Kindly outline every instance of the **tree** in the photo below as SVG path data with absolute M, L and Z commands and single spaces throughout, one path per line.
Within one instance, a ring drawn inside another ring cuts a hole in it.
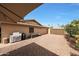
M 72 37 L 75 35 L 79 34 L 79 20 L 73 20 L 71 23 L 66 25 L 65 28 L 66 32 Z
M 60 27 L 63 28 L 66 26 L 62 24 Z
M 51 28 L 53 28 L 53 24 L 48 24 L 49 28 L 53 29 Z
M 79 48 L 79 20 L 73 20 L 71 23 L 66 25 L 65 28 L 66 32 L 72 37 L 75 37 L 76 38 L 75 43 L 76 43 L 75 46 L 77 48 Z

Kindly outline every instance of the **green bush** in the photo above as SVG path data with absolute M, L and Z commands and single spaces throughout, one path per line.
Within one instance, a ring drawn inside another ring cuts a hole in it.
M 72 37 L 76 35 L 79 35 L 79 20 L 73 20 L 71 23 L 66 25 L 65 27 L 65 31 Z
M 65 27 L 65 31 L 71 36 L 69 37 L 75 37 L 76 40 L 74 41 L 76 41 L 75 46 L 75 48 L 79 48 L 79 20 L 73 20 L 69 25 L 68 23 Z
M 79 43 L 76 43 L 75 48 L 79 48 Z

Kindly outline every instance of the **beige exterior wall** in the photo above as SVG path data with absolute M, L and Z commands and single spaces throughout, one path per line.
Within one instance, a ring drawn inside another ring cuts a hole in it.
M 1 39 L 2 41 L 0 42 L 4 43 L 4 42 L 8 37 L 9 39 L 9 35 L 13 32 L 18 32 L 16 31 L 21 32 L 28 33 L 29 32 L 29 28 L 26 26 L 17 25 L 13 25 L 9 24 L 11 25 L 7 24 L 3 24 L 2 26 L 1 24 Z
M 29 26 L 25 25 L 17 24 L 1 24 L 1 42 L 4 43 L 5 43 L 5 41 L 10 37 L 8 36 L 14 32 L 18 32 L 29 33 Z M 46 34 L 48 33 L 48 29 L 44 27 L 34 27 L 34 32 L 36 33 L 40 33 L 41 35 Z
M 51 29 L 50 32 L 52 34 L 63 35 L 64 35 L 65 31 L 64 33 L 64 29 Z
M 44 28 L 36 27 L 38 28 L 34 28 L 34 32 L 38 33 L 42 35 L 49 33 L 48 32 L 48 28 Z

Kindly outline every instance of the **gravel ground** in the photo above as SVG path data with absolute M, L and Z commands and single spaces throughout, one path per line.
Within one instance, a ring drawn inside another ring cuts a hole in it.
M 24 40 L 19 42 L 6 44 L 4 45 L 5 44 L 0 44 L 0 55 L 7 56 L 65 56 L 76 55 L 74 56 L 79 55 L 79 51 L 77 51 L 72 48 L 68 45 L 68 43 L 64 37 L 64 35 L 55 35 L 53 34 L 49 35 L 51 34 L 47 34 L 45 35 L 44 35 L 34 38 Z

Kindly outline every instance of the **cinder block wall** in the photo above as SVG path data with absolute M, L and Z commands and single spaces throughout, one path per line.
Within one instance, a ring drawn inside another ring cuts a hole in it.
M 39 33 L 42 35 L 47 34 L 48 34 L 48 28 L 45 28 L 41 27 L 43 28 L 37 27 L 35 27 L 34 30 L 34 32 Z
M 51 29 L 50 32 L 52 34 L 62 35 L 66 34 L 65 33 L 64 29 Z

